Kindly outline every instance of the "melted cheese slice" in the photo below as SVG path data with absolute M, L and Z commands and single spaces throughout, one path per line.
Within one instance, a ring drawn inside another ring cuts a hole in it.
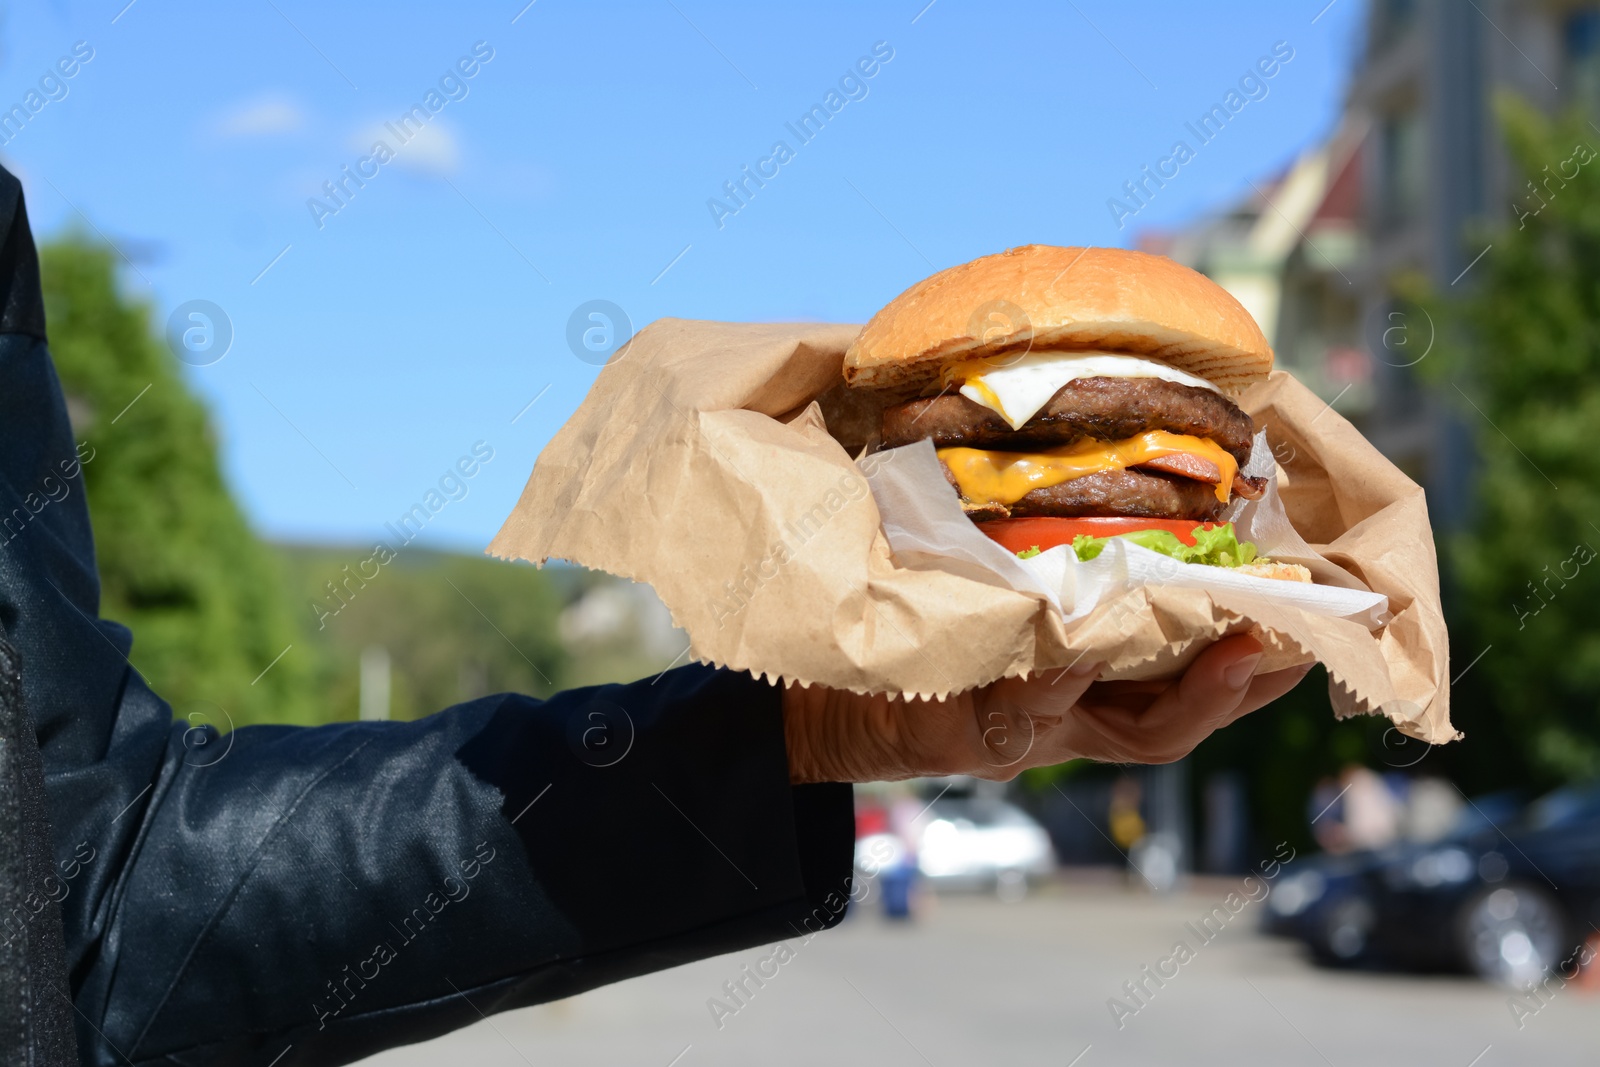
M 1215 489 L 1218 499 L 1226 504 L 1238 466 L 1233 456 L 1212 440 L 1154 430 L 1117 442 L 1086 440 L 1038 452 L 1015 452 L 958 447 L 938 448 L 937 455 L 952 472 L 962 496 L 974 503 L 1014 504 L 1032 490 L 1050 487 L 1087 475 L 1136 466 L 1150 460 L 1178 453 L 1191 453 L 1215 464 L 1223 476 Z
M 999 355 L 953 364 L 944 370 L 941 384 L 947 387 L 961 381 L 960 394 L 996 412 L 1016 431 L 1043 408 L 1061 387 L 1074 379 L 1092 377 L 1155 378 L 1221 393 L 1219 388 L 1207 380 L 1155 360 L 1122 354 L 1091 351 L 1045 351 L 1030 352 L 1018 357 Z

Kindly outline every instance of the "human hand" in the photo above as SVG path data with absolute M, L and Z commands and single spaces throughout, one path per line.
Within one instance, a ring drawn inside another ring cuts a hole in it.
M 1026 680 L 1010 678 L 936 702 L 860 695 L 819 686 L 784 690 L 784 720 L 791 782 L 858 782 L 960 774 L 1007 781 L 1028 767 L 1051 765 L 1079 758 L 1121 763 L 1168 763 L 1185 756 L 1211 733 L 1288 692 L 1309 671 L 1309 664 L 1257 676 L 1263 646 L 1254 637 L 1239 635 L 1220 640 L 1201 654 L 1179 679 L 1153 682 L 1097 682 L 1101 664 L 1088 664 L 1066 671 L 1049 671 Z

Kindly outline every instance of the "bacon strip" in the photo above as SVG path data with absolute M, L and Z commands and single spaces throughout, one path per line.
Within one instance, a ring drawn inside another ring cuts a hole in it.
M 1264 493 L 1267 481 L 1266 477 L 1247 477 L 1241 474 L 1236 474 L 1232 487 L 1232 492 L 1236 495 L 1250 500 L 1259 499 Z
M 1219 467 L 1208 459 L 1189 453 L 1175 453 L 1150 460 L 1138 465 L 1136 469 L 1147 469 L 1180 476 L 1213 485 L 1219 484 L 1222 477 Z

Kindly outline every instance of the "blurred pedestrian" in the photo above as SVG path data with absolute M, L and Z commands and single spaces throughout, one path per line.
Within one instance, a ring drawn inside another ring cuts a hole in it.
M 1409 781 L 1406 789 L 1401 823 L 1402 835 L 1407 840 L 1423 844 L 1443 839 L 1458 824 L 1465 801 L 1459 789 L 1447 779 L 1434 776 L 1422 776 Z
M 909 921 L 914 918 L 918 873 L 918 849 L 921 831 L 929 805 L 920 803 L 915 797 L 903 795 L 895 799 L 889 807 L 888 826 L 899 845 L 894 859 L 884 868 L 879 876 L 883 887 L 884 911 L 886 918 L 897 921 Z
M 1335 853 L 1380 849 L 1395 842 L 1400 837 L 1403 803 L 1385 779 L 1370 769 L 1358 764 L 1345 766 L 1336 782 L 1324 779 L 1313 792 L 1312 804 L 1318 811 L 1313 816 L 1313 832 L 1326 852 Z M 1325 802 L 1321 802 L 1330 791 L 1334 795 Z
M 1112 784 L 1108 813 L 1109 832 L 1112 840 L 1124 853 L 1131 851 L 1145 835 L 1146 825 L 1141 813 L 1142 789 L 1139 780 L 1131 774 L 1124 772 Z

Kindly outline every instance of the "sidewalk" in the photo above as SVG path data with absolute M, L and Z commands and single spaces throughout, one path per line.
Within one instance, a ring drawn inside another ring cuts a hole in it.
M 912 928 L 888 926 L 871 910 L 807 944 L 792 942 L 794 958 L 766 965 L 770 977 L 717 1025 L 708 1000 L 736 1006 L 723 989 L 771 953 L 767 948 L 699 963 L 556 1003 L 502 1015 L 435 1042 L 374 1057 L 366 1067 L 581 1065 L 776 1067 L 825 1064 L 986 1065 L 1204 1067 L 1266 1062 L 1278 1067 L 1469 1067 L 1593 1065 L 1600 1026 L 1600 997 L 1574 989 L 1562 991 L 1519 1032 L 1505 993 L 1468 979 L 1329 972 L 1308 965 L 1293 944 L 1263 938 L 1255 932 L 1258 904 L 1250 904 L 1207 943 L 1189 931 L 1234 887 L 1211 880 L 1162 900 L 1080 878 L 1008 907 L 986 898 L 943 897 L 927 920 Z M 1192 945 L 1194 955 L 1158 988 L 1142 969 L 1171 956 L 1180 938 Z M 1120 1031 L 1107 1002 L 1115 996 L 1126 1005 Z M 1143 1006 L 1128 994 L 1123 983 L 1144 981 Z

